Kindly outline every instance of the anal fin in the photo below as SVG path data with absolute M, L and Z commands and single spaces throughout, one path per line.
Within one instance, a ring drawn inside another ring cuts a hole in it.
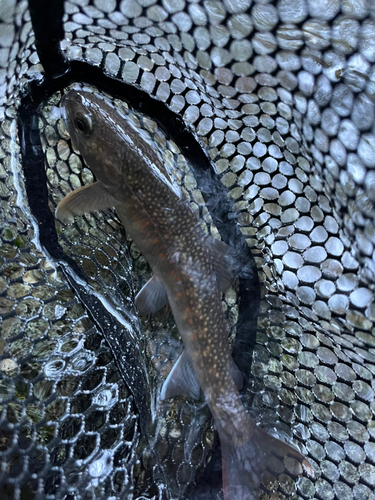
M 185 349 L 173 367 L 163 385 L 161 393 L 161 400 L 168 399 L 180 395 L 189 397 L 193 399 L 199 399 L 200 393 L 200 385 L 195 373 L 190 357 Z M 233 360 L 231 360 L 230 373 L 239 391 L 242 388 L 243 382 L 242 374 Z
M 118 202 L 112 197 L 100 182 L 95 182 L 95 183 L 81 187 L 68 194 L 58 205 L 55 214 L 56 218 L 64 222 L 77 215 L 83 215 L 83 214 L 115 207 Z
M 179 395 L 190 397 L 194 399 L 199 399 L 200 393 L 200 385 L 195 373 L 190 357 L 185 349 L 173 367 L 163 385 L 160 398 L 163 400 Z
M 165 290 L 161 282 L 157 276 L 153 276 L 142 288 L 137 295 L 135 299 L 135 304 L 141 314 L 151 314 L 156 312 L 166 305 L 167 301 L 167 295 Z

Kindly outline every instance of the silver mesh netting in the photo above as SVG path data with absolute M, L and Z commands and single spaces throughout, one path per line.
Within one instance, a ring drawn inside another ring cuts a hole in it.
M 375 4 L 369 0 L 192 1 L 178 0 L 77 0 L 63 3 L 59 1 L 27 1 L 1 0 L 0 5 L 0 232 L 0 409 L 0 499 L 220 499 L 220 448 L 206 405 L 179 398 L 160 405 L 160 388 L 182 348 L 172 316 L 165 309 L 152 318 L 139 317 L 133 304 L 135 295 L 150 276 L 148 265 L 123 230 L 114 213 L 109 211 L 76 218 L 72 225 L 54 221 L 55 206 L 66 194 L 94 178 L 73 150 L 57 109 L 66 87 L 77 80 L 114 99 L 140 134 L 155 148 L 188 195 L 205 231 L 217 233 L 257 262 L 261 299 L 256 336 L 254 327 L 257 305 L 256 280 L 240 280 L 223 296 L 223 306 L 233 326 L 231 338 L 234 356 L 249 379 L 242 397 L 247 409 L 259 424 L 304 452 L 315 469 L 316 478 L 296 477 L 288 460 L 270 463 L 262 483 L 261 499 L 375 500 L 375 339 L 374 335 L 375 151 Z

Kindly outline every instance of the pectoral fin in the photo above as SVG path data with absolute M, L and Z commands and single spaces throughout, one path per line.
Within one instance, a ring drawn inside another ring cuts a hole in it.
M 58 204 L 55 215 L 58 220 L 67 221 L 70 217 L 114 207 L 118 203 L 108 192 L 100 182 L 96 182 L 92 184 L 78 188 L 69 194 Z
M 167 301 L 167 295 L 165 290 L 161 282 L 157 276 L 154 276 L 145 284 L 137 295 L 135 300 L 135 304 L 139 311 L 143 314 L 150 314 L 156 312 L 166 305 Z
M 187 351 L 184 351 L 175 364 L 164 383 L 162 389 L 160 398 L 163 400 L 179 395 L 187 396 L 195 399 L 199 399 L 200 393 L 200 386 L 197 378 L 194 372 L 193 366 Z

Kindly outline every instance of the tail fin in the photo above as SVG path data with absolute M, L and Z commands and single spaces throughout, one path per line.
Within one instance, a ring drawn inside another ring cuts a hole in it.
M 258 444 L 252 440 L 241 446 L 235 447 L 226 440 L 221 438 L 222 466 L 223 487 L 224 493 L 224 500 L 257 500 L 262 474 L 266 466 L 265 456 L 259 449 Z
M 296 459 L 301 465 L 294 472 L 300 475 L 304 469 L 311 477 L 315 476 L 313 470 L 310 464 L 304 456 L 299 452 L 286 443 L 275 438 L 270 435 L 260 427 L 256 427 L 251 440 L 240 446 L 234 447 L 229 443 L 228 438 L 220 435 L 221 448 L 222 452 L 223 478 L 224 500 L 257 500 L 262 476 L 262 474 L 267 467 L 268 462 L 272 456 L 289 457 Z

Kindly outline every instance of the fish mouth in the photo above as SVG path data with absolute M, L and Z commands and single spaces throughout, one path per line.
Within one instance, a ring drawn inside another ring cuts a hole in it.
M 76 104 L 80 104 L 81 101 L 80 96 L 78 92 L 79 89 L 70 89 L 68 92 L 63 95 L 60 104 L 61 109 L 62 107 L 64 117 L 64 113 L 66 117 L 66 111 L 69 106 L 69 103 L 74 102 L 72 103 L 76 102 Z
M 66 94 L 64 94 L 62 98 L 60 103 L 61 115 L 64 121 L 66 129 L 67 127 L 67 113 L 68 95 Z
M 80 154 L 78 149 L 75 144 L 74 129 L 72 131 L 69 125 L 71 122 L 71 112 L 70 114 L 69 109 L 71 102 L 71 91 L 67 92 L 69 93 L 63 95 L 60 103 L 61 115 L 63 119 L 66 131 L 67 131 L 70 137 L 73 151 L 77 154 Z
M 65 107 L 67 99 L 68 94 L 64 94 L 62 97 L 60 105 L 61 107 Z

